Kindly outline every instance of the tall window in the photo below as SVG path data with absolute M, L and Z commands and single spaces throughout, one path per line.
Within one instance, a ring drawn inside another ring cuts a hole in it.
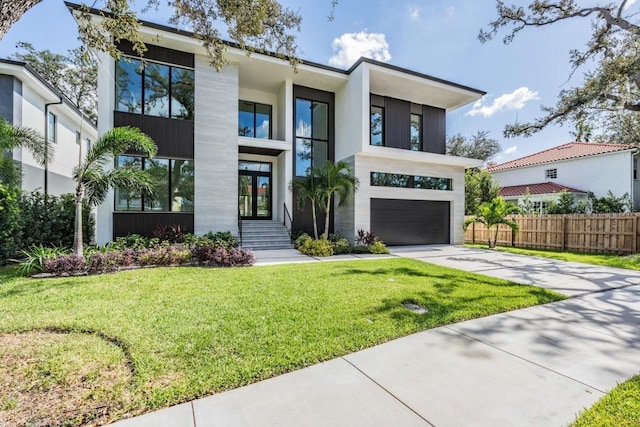
M 190 69 L 148 61 L 143 63 L 139 60 L 127 57 L 123 57 L 116 65 L 116 111 L 179 119 L 193 120 L 194 104 L 194 71 Z
M 267 139 L 271 139 L 272 135 L 272 129 L 271 125 L 272 121 L 272 109 L 271 105 L 257 103 L 240 100 L 239 105 L 238 130 L 239 136 Z
M 370 144 L 376 146 L 384 146 L 384 108 L 377 106 L 371 106 L 371 122 L 370 127 L 371 131 L 370 140 Z
M 132 156 L 119 156 L 116 160 L 117 166 L 127 166 L 147 170 L 152 180 L 153 196 L 147 196 L 125 188 L 117 188 L 115 194 L 116 211 L 159 211 L 190 212 L 194 211 L 194 164 L 192 160 L 163 159 L 156 158 L 152 159 Z
M 56 127 L 57 119 L 55 115 L 53 113 L 49 112 L 48 114 L 47 127 L 48 142 L 55 143 L 57 142 Z
M 296 165 L 295 170 L 296 176 L 305 176 L 311 168 L 318 167 L 322 167 L 328 159 L 329 153 L 329 107 L 327 103 L 319 102 L 298 98 L 296 101 L 296 118 L 297 122 L 296 129 Z
M 411 114 L 411 134 L 410 132 L 411 138 L 410 145 L 412 151 L 422 151 L 422 115 L 416 114 Z

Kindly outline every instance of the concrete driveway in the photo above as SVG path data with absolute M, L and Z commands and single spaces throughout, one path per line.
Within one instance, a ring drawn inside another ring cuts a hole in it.
M 527 283 L 535 283 L 576 297 L 564 301 L 491 316 L 425 331 L 281 376 L 116 424 L 120 427 L 165 426 L 458 426 L 567 426 L 582 409 L 591 405 L 618 383 L 640 372 L 640 285 L 640 273 L 455 247 L 394 248 L 395 254 Z

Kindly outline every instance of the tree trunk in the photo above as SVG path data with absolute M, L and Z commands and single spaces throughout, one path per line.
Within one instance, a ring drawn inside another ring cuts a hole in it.
M 496 226 L 496 230 L 495 231 L 493 241 L 491 245 L 490 243 L 490 248 L 495 248 L 497 244 L 497 239 L 499 231 L 499 226 Z
M 330 217 L 331 197 L 329 197 L 327 203 L 325 217 L 325 224 L 324 228 L 323 237 L 328 240 Z
M 312 200 L 312 217 L 313 221 L 314 237 L 317 241 L 318 237 L 318 230 L 317 225 L 315 200 Z
M 74 255 L 83 256 L 83 239 L 82 230 L 83 226 L 82 222 L 83 206 L 83 195 L 84 191 L 81 185 L 76 188 L 75 209 L 74 234 L 73 251 Z
M 2 40 L 3 36 L 8 32 L 12 25 L 16 22 L 30 9 L 42 1 L 43 0 L 0 0 L 0 40 Z

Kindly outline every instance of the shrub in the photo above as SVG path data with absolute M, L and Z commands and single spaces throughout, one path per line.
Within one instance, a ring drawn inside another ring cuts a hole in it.
M 43 193 L 37 192 L 24 192 L 19 199 L 19 204 L 21 212 L 21 219 L 20 223 L 23 230 L 21 242 L 21 248 L 27 248 L 35 245 L 72 247 L 74 234 L 75 210 L 75 196 L 71 194 L 65 194 L 58 196 L 50 196 L 45 197 Z M 95 225 L 89 204 L 85 201 L 83 205 L 83 241 L 89 242 L 93 239 Z
M 373 231 L 370 231 L 358 230 L 356 237 L 355 235 L 356 240 L 356 244 L 359 245 L 369 246 L 379 240 L 379 238 L 378 237 L 374 235 Z
M 20 224 L 21 212 L 18 201 L 20 196 L 20 190 L 8 187 L 0 183 L 0 265 L 4 265 L 9 259 L 15 256 L 20 247 L 20 241 L 22 233 L 22 229 Z
M 308 234 L 304 233 L 301 233 L 294 241 L 294 247 L 297 249 L 304 245 L 309 241 L 313 240 Z
M 18 267 L 18 272 L 23 275 L 31 275 L 45 271 L 45 261 L 64 255 L 67 255 L 68 251 L 65 248 L 47 247 L 40 245 L 21 251 L 22 256 L 23 256 Z
M 107 246 L 113 250 L 122 250 L 126 248 L 137 249 L 144 249 L 149 247 L 149 243 L 150 239 L 146 237 L 136 234 L 130 234 L 123 237 L 118 237 L 112 242 Z
M 231 232 L 227 231 L 225 232 L 216 232 L 215 234 L 211 232 L 206 233 L 202 238 L 209 240 L 214 246 L 218 246 L 223 247 L 228 250 L 232 248 L 238 247 L 238 242 Z
M 388 254 L 390 253 L 388 249 L 384 243 L 383 242 L 378 240 L 369 246 L 369 252 L 372 254 Z
M 44 272 L 58 275 L 78 273 L 81 273 L 85 271 L 85 262 L 84 257 L 73 254 L 69 254 L 67 255 L 59 255 L 52 258 L 47 258 L 43 260 Z
M 153 233 L 153 237 L 158 239 L 161 241 L 167 241 L 171 243 L 183 243 L 185 238 L 186 232 L 184 231 L 185 227 L 181 225 L 177 224 L 171 225 L 158 225 L 156 229 Z
M 198 264 L 224 267 L 239 266 L 247 266 L 255 263 L 255 258 L 252 251 L 239 248 L 235 248 L 227 249 L 223 247 L 209 244 L 199 244 L 191 249 L 191 259 Z
M 347 254 L 352 252 L 352 248 L 349 241 L 346 239 L 341 237 L 336 241 L 333 242 L 333 253 L 336 255 L 343 254 Z
M 351 249 L 351 253 L 356 254 L 366 254 L 370 253 L 370 250 L 368 246 L 358 245 L 356 246 L 352 246 Z
M 299 251 L 309 256 L 317 256 L 321 257 L 332 256 L 334 252 L 333 247 L 329 241 L 324 239 L 320 239 L 316 240 L 310 238 L 305 240 L 298 248 Z

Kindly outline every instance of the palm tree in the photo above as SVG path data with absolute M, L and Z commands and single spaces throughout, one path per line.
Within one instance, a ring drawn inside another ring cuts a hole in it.
M 340 206 L 347 202 L 357 190 L 359 185 L 359 180 L 355 177 L 352 165 L 345 161 L 340 161 L 335 163 L 328 160 L 322 168 L 313 169 L 319 183 L 320 203 L 320 207 L 325 213 L 325 222 L 323 238 L 328 239 L 331 206 L 333 199 L 337 196 L 338 200 L 336 205 Z
M 4 152 L 12 150 L 19 147 L 25 148 L 31 152 L 34 158 L 40 165 L 44 166 L 53 159 L 53 152 L 52 148 L 47 149 L 44 139 L 40 133 L 31 128 L 13 126 L 4 119 L 0 117 L 0 181 L 10 186 L 15 187 L 19 185 L 21 180 L 21 173 L 15 162 L 10 158 L 3 155 Z
M 148 174 L 144 171 L 130 165 L 118 167 L 105 171 L 104 166 L 113 159 L 130 151 L 134 151 L 145 157 L 154 157 L 158 149 L 153 140 L 137 128 L 129 127 L 116 127 L 103 134 L 88 151 L 84 159 L 74 168 L 73 177 L 76 183 L 75 198 L 76 205 L 74 234 L 73 253 L 79 256 L 83 256 L 82 221 L 82 207 L 85 196 L 91 206 L 96 206 L 104 201 L 110 188 L 122 187 L 146 194 L 152 194 L 152 183 Z
M 317 177 L 313 169 L 308 172 L 306 176 L 296 177 L 290 182 L 290 190 L 298 189 L 297 202 L 298 210 L 303 210 L 307 201 L 311 201 L 311 207 L 314 231 L 314 238 L 318 240 L 318 230 L 316 216 L 316 204 L 318 203 L 320 196 L 320 189 Z
M 507 218 L 507 216 L 519 213 L 521 212 L 520 207 L 506 202 L 499 196 L 488 202 L 484 202 L 478 206 L 476 215 L 464 222 L 465 231 L 469 225 L 473 223 L 480 223 L 485 225 L 489 231 L 488 244 L 490 248 L 495 248 L 500 224 L 506 225 L 512 229 L 514 233 L 518 232 L 519 227 L 516 222 Z M 493 239 L 491 239 L 491 230 L 495 228 Z

